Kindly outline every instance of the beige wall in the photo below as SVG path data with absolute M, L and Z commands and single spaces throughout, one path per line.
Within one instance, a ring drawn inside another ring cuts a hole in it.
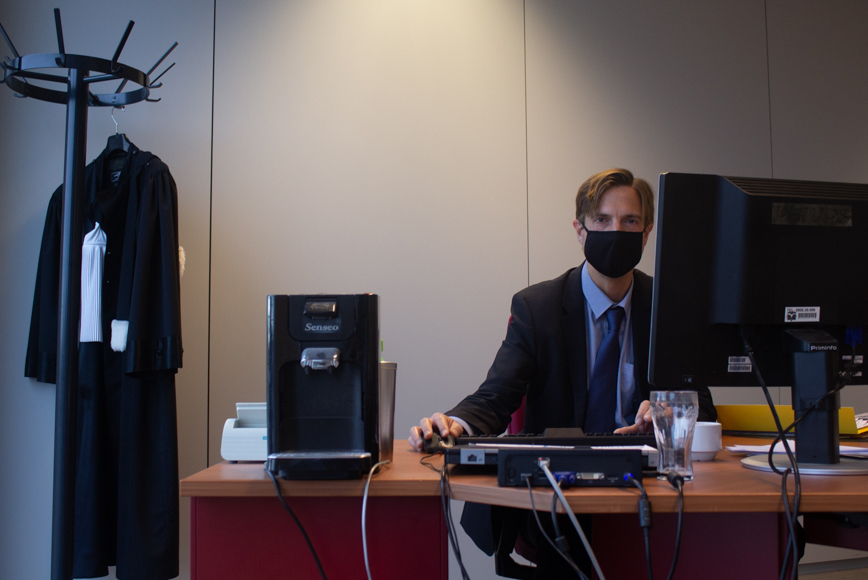
M 174 40 L 181 42 L 157 104 L 141 103 L 116 116 L 132 141 L 167 161 L 179 185 L 181 240 L 189 258 L 182 286 L 185 364 L 178 377 L 181 474 L 187 475 L 219 460 L 220 433 L 236 402 L 265 399 L 265 296 L 272 293 L 375 292 L 381 295 L 381 330 L 387 359 L 398 362 L 396 432 L 399 439 L 421 416 L 450 406 L 481 382 L 504 332 L 510 296 L 525 285 L 555 276 L 583 259 L 570 224 L 576 187 L 588 175 L 607 166 L 624 165 L 653 182 L 663 170 L 866 182 L 868 138 L 865 23 L 868 7 L 859 1 L 807 2 L 741 0 L 724 3 L 615 1 L 374 1 L 183 0 L 151 2 L 5 0 L 0 19 L 21 54 L 56 50 L 51 7 L 61 6 L 69 51 L 110 57 L 129 19 L 137 23 L 122 60 L 146 70 Z M 64 107 L 16 98 L 0 86 L 0 379 L 0 466 L 0 502 L 0 577 L 46 578 L 50 548 L 53 388 L 21 377 L 37 257 L 47 198 L 62 178 Z M 90 110 L 88 160 L 97 154 L 114 128 L 106 110 Z M 473 578 L 493 578 L 492 563 L 468 546 L 464 551 Z M 760 402 L 755 390 L 715 390 L 718 401 Z M 844 403 L 868 410 L 868 393 L 856 388 L 844 394 Z M 187 522 L 182 529 L 183 577 L 188 577 Z M 653 273 L 653 239 L 640 267 Z
M 57 52 L 53 7 L 61 8 L 66 51 L 110 59 L 130 19 L 136 22 L 120 61 L 146 72 L 176 40 L 180 43 L 163 66 L 178 62 L 161 80 L 165 85 L 151 94 L 159 103 L 140 103 L 114 113 L 120 128 L 139 148 L 152 151 L 168 164 L 179 189 L 179 238 L 187 253 L 186 272 L 181 281 L 184 367 L 177 377 L 180 470 L 183 477 L 207 467 L 208 322 L 210 199 L 211 79 L 213 56 L 213 1 L 199 0 L 139 2 L 96 0 L 86 2 L 29 0 L 0 3 L 0 20 L 20 54 Z M 23 378 L 25 352 L 39 249 L 49 196 L 63 180 L 65 120 L 65 106 L 14 97 L 8 87 L 0 87 L 0 316 L 0 483 L 0 577 L 26 580 L 49 577 L 54 429 L 54 387 Z M 89 109 L 87 161 L 97 157 L 115 128 L 108 108 Z M 183 577 L 189 577 L 189 501 L 181 500 L 181 541 Z M 93 87 L 94 92 L 114 92 L 117 82 Z M 1 39 L 0 54 L 10 54 Z
M 238 400 L 265 400 L 265 301 L 268 294 L 331 292 L 380 294 L 383 356 L 398 363 L 397 426 L 403 434 L 410 419 L 441 408 L 482 377 L 506 323 L 510 293 L 527 283 L 524 86 L 521 3 L 493 2 L 313 2 L 282 4 L 261 0 L 218 7 L 215 91 L 214 172 L 212 237 L 210 462 L 219 461 L 220 428 Z

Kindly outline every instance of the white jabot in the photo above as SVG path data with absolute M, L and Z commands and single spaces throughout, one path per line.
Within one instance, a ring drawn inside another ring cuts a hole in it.
M 80 342 L 103 342 L 101 320 L 101 296 L 106 246 L 106 234 L 102 231 L 97 221 L 93 230 L 85 236 L 82 248 L 81 295 Z

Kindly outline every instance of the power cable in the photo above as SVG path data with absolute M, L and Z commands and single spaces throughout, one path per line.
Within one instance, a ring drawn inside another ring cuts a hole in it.
M 308 535 L 301 523 L 285 501 L 280 490 L 280 488 L 274 473 L 266 469 L 266 471 L 270 477 L 274 485 L 279 501 L 292 518 L 302 535 L 308 547 L 323 580 L 327 580 L 325 573 Z

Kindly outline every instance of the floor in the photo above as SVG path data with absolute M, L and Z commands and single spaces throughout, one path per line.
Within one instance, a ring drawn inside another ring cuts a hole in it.
M 868 576 L 868 568 L 861 568 L 857 569 L 843 570 L 827 572 L 821 572 L 810 574 L 799 573 L 799 578 L 807 580 L 865 580 Z

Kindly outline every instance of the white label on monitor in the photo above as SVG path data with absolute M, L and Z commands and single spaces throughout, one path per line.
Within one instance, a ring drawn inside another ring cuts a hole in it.
M 749 357 L 743 356 L 728 356 L 727 372 L 732 373 L 737 373 L 752 372 L 752 365 Z
M 789 323 L 794 322 L 820 322 L 820 307 L 785 307 L 785 322 Z

